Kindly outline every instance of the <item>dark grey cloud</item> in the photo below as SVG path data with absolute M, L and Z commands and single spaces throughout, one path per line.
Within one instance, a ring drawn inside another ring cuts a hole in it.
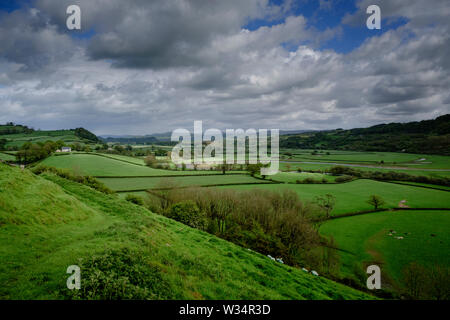
M 178 127 L 191 128 L 194 120 L 204 120 L 205 127 L 240 128 L 318 129 L 360 127 L 381 122 L 419 120 L 450 112 L 450 47 L 448 16 L 450 6 L 444 2 L 400 1 L 381 2 L 382 15 L 388 18 L 405 17 L 408 21 L 405 25 L 367 40 L 357 49 L 348 54 L 319 50 L 315 44 L 340 34 L 339 28 L 320 31 L 308 27 L 306 18 L 290 16 L 280 23 L 252 31 L 241 28 L 250 19 L 262 17 L 275 20 L 295 6 L 295 2 L 287 2 L 283 7 L 269 6 L 266 0 L 238 1 L 193 1 L 45 0 L 37 0 L 35 9 L 26 8 L 0 16 L 0 122 L 15 121 L 42 128 L 58 128 L 84 126 L 100 134 L 130 134 L 168 131 Z M 96 35 L 89 39 L 77 39 L 65 26 L 67 4 L 79 4 L 82 9 L 82 26 L 84 31 L 95 30 Z M 347 23 L 355 23 L 367 2 L 361 0 L 358 13 L 343 19 Z M 322 1 L 322 10 L 328 10 L 334 3 Z M 286 50 L 285 43 L 299 47 L 294 51 Z
M 0 57 L 5 60 L 17 64 L 19 68 L 18 70 L 24 72 L 33 72 L 70 58 L 73 53 L 73 44 L 69 37 L 59 34 L 56 27 L 48 24 L 48 16 L 35 9 L 27 8 L 20 11 L 15 11 L 9 14 L 4 12 L 0 12 Z

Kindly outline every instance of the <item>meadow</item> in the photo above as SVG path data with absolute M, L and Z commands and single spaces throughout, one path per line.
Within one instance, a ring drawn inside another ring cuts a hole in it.
M 82 175 L 101 176 L 108 176 L 112 177 L 121 176 L 155 176 L 178 175 L 216 174 L 220 172 L 207 170 L 203 171 L 195 171 L 191 170 L 183 171 L 156 169 L 145 166 L 141 164 L 141 159 L 128 157 L 124 156 L 120 157 L 107 155 L 87 154 L 83 153 L 79 154 L 73 153 L 75 154 L 66 155 L 52 156 L 42 161 L 41 164 L 58 168 L 73 170 Z M 127 158 L 135 159 L 131 160 Z
M 9 161 L 14 161 L 15 159 L 15 157 L 14 156 L 9 154 L 3 153 L 0 152 L 0 160 Z
M 267 179 L 280 182 L 291 183 L 295 183 L 299 180 L 301 181 L 305 179 L 312 179 L 316 181 L 321 181 L 324 179 L 329 183 L 334 183 L 336 178 L 335 176 L 325 174 L 305 172 L 280 172 L 276 174 L 269 176 Z
M 359 270 L 363 270 L 364 265 L 376 264 L 381 267 L 385 284 L 392 286 L 402 285 L 402 271 L 410 262 L 415 262 L 427 267 L 434 265 L 450 266 L 450 236 L 448 229 L 450 222 L 450 215 L 448 211 L 425 211 L 387 211 L 330 220 L 321 225 L 320 232 L 328 237 L 332 236 L 337 244 L 341 258 L 341 273 L 346 277 L 354 277 L 361 274 Z M 400 235 L 404 239 L 397 239 Z
M 325 172 L 329 170 L 333 167 L 337 165 L 349 167 L 363 171 L 369 171 L 373 172 L 377 171 L 384 172 L 394 171 L 403 173 L 411 175 L 421 176 L 438 177 L 450 177 L 450 169 L 439 168 L 429 169 L 430 168 L 412 167 L 414 166 L 406 167 L 407 166 L 397 167 L 375 165 L 344 163 L 326 163 L 307 161 L 309 162 L 280 161 L 280 170 L 285 171 L 297 171 L 299 168 L 304 171 L 318 171 Z
M 158 188 L 196 186 L 208 186 L 226 184 L 249 184 L 270 183 L 270 181 L 257 179 L 245 174 L 241 175 L 220 175 L 198 176 L 169 177 L 161 178 L 154 177 L 116 178 L 99 178 L 98 180 L 105 184 L 109 188 L 116 191 L 121 191 L 144 190 Z
M 249 185 L 235 186 L 226 186 L 218 188 L 232 188 L 238 190 L 246 190 L 253 188 L 275 190 L 291 189 L 295 191 L 302 200 L 313 201 L 316 197 L 331 194 L 336 197 L 335 209 L 330 214 L 335 215 L 370 210 L 374 207 L 367 203 L 368 197 L 374 194 L 380 196 L 385 200 L 386 204 L 383 208 L 398 208 L 400 201 L 406 200 L 405 204 L 413 208 L 450 208 L 450 198 L 448 192 L 439 190 L 427 189 L 423 188 L 364 179 L 360 179 L 355 181 L 339 184 L 279 184 L 261 185 L 253 186 Z

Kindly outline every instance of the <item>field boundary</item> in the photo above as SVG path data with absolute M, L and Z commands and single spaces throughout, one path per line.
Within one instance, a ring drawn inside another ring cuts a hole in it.
M 367 214 L 380 212 L 399 211 L 424 211 L 422 210 L 429 211 L 450 211 L 450 208 L 381 208 L 383 209 L 372 210 L 368 210 L 356 212 L 342 214 L 325 218 L 312 220 L 314 221 L 312 222 L 325 222 L 325 221 L 354 216 Z
M 417 185 L 408 183 L 410 181 L 406 181 L 406 183 L 399 182 L 393 181 L 383 181 L 385 182 L 399 185 L 403 185 L 415 187 L 430 189 L 435 190 L 441 191 L 450 192 L 450 190 L 442 189 L 430 186 Z
M 209 176 L 219 176 L 236 175 L 240 175 L 245 176 L 249 174 L 243 173 L 226 173 L 228 174 L 216 173 L 205 174 L 201 173 L 203 174 L 184 174 L 176 175 L 178 174 L 166 175 L 162 175 L 142 176 L 92 176 L 95 178 L 107 179 L 110 178 L 158 178 L 168 177 L 166 178 L 179 177 L 188 177 Z M 161 169 L 159 170 L 163 170 L 165 169 Z
M 194 187 L 203 187 L 201 188 L 210 187 L 230 186 L 239 185 L 257 185 L 276 184 L 280 184 L 278 183 L 274 183 L 268 182 L 264 183 L 260 182 L 242 182 L 244 183 L 239 183 L 219 184 L 197 185 L 193 185 L 183 186 L 172 188 L 147 188 L 143 189 L 127 190 L 115 190 L 116 193 L 138 192 L 140 192 L 144 191 L 146 192 L 153 191 L 159 191 L 172 190 L 189 188 Z

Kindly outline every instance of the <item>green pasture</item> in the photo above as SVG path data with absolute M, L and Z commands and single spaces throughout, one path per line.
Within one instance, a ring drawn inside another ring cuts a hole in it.
M 343 276 L 352 277 L 356 274 L 364 273 L 364 265 L 378 264 L 383 272 L 382 280 L 392 284 L 402 282 L 402 269 L 412 262 L 416 262 L 426 267 L 434 265 L 450 266 L 450 234 L 448 230 L 450 223 L 450 211 L 387 211 L 336 219 L 325 222 L 320 228 L 320 232 L 324 235 L 333 237 L 340 251 L 341 261 L 341 271 Z M 399 240 L 395 237 L 404 237 Z M 396 233 L 390 233 L 391 229 Z
M 336 176 L 333 176 L 325 174 L 305 172 L 279 172 L 279 173 L 267 177 L 267 179 L 269 179 L 275 181 L 290 183 L 296 183 L 297 179 L 301 181 L 307 178 L 309 178 L 313 179 L 317 181 L 322 181 L 322 179 L 326 179 L 327 181 L 331 183 L 335 182 Z
M 69 154 L 71 155 L 52 156 L 40 162 L 44 165 L 51 166 L 58 168 L 73 170 L 81 174 L 95 176 L 150 176 L 173 175 L 180 175 L 217 174 L 217 171 L 195 171 L 191 170 L 181 171 L 155 169 L 144 166 L 123 161 L 116 159 L 111 158 L 108 154 L 107 156 L 92 154 Z
M 13 161 L 15 160 L 15 156 L 9 155 L 11 154 L 0 153 L 0 160 L 9 161 Z
M 363 167 L 356 164 L 350 165 L 345 166 L 351 167 L 358 170 L 365 171 L 373 171 L 387 172 L 392 171 L 399 172 L 411 175 L 421 176 L 440 177 L 444 177 L 450 178 L 450 171 L 441 171 L 438 169 L 430 169 L 424 170 L 417 167 L 409 166 L 411 167 L 400 169 L 402 168 L 392 168 L 388 166 L 382 167 L 378 166 L 368 167 Z M 340 164 L 327 164 L 316 162 L 318 163 L 310 163 L 288 162 L 280 162 L 280 170 L 285 171 L 295 171 L 299 168 L 305 171 L 322 171 L 324 172 Z
M 336 215 L 374 209 L 371 205 L 366 202 L 372 194 L 379 195 L 386 201 L 385 208 L 397 208 L 400 201 L 406 200 L 405 204 L 413 208 L 450 208 L 450 198 L 448 192 L 439 190 L 428 189 L 371 180 L 361 179 L 350 182 L 339 184 L 280 184 L 260 185 L 254 186 L 250 185 L 234 186 L 225 186 L 219 188 L 232 188 L 238 190 L 247 190 L 253 188 L 257 188 L 263 190 L 286 190 L 284 189 L 294 190 L 302 200 L 313 201 L 317 196 L 321 196 L 327 194 L 333 194 L 336 198 L 336 202 L 335 207 L 331 214 Z
M 254 183 L 268 183 L 270 182 L 254 178 L 248 175 L 211 175 L 209 176 L 199 176 L 154 178 L 143 178 L 139 177 L 133 178 L 99 178 L 99 180 L 112 190 L 128 191 L 129 190 L 141 190 L 166 187 L 206 186 L 208 185 L 227 184 Z

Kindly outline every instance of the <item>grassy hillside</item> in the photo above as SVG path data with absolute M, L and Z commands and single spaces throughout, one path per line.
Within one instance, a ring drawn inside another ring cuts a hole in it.
M 99 143 L 100 141 L 94 134 L 83 128 L 64 130 L 37 130 L 31 129 L 25 126 L 8 124 L 10 125 L 0 125 L 0 138 L 4 143 L 3 148 L 20 147 L 26 142 L 30 142 L 34 143 L 41 142 L 63 140 L 66 144 L 81 143 Z
M 321 149 L 351 150 L 366 151 L 383 151 L 398 152 L 405 151 L 411 153 L 421 153 L 450 155 L 450 115 L 448 114 L 435 119 L 417 122 L 381 124 L 367 128 L 359 128 L 348 130 L 339 129 L 335 130 L 287 135 L 281 136 L 280 141 L 280 146 L 286 148 Z
M 343 218 L 328 221 L 321 226 L 321 233 L 328 236 L 333 236 L 340 251 L 342 266 L 341 271 L 347 276 L 353 276 L 357 268 L 362 269 L 364 263 L 370 264 L 375 263 L 380 265 L 386 276 L 385 281 L 402 284 L 402 269 L 410 263 L 415 262 L 429 267 L 435 264 L 445 266 L 450 266 L 450 256 L 445 253 L 450 251 L 450 236 L 448 232 L 448 227 L 450 223 L 450 212 L 436 211 L 398 211 L 396 212 L 383 212 Z M 400 240 L 395 237 L 400 236 L 405 238 Z M 396 232 L 390 236 L 391 230 Z
M 0 299 L 57 299 L 74 297 L 65 287 L 67 266 L 74 264 L 81 265 L 82 289 L 77 297 L 94 299 L 123 298 L 175 299 L 358 299 L 371 297 L 360 292 L 320 277 L 315 277 L 302 271 L 274 262 L 266 257 L 171 220 L 154 214 L 143 208 L 122 200 L 116 196 L 102 194 L 87 187 L 50 174 L 34 175 L 27 170 L 23 171 L 0 164 L 0 262 Z

